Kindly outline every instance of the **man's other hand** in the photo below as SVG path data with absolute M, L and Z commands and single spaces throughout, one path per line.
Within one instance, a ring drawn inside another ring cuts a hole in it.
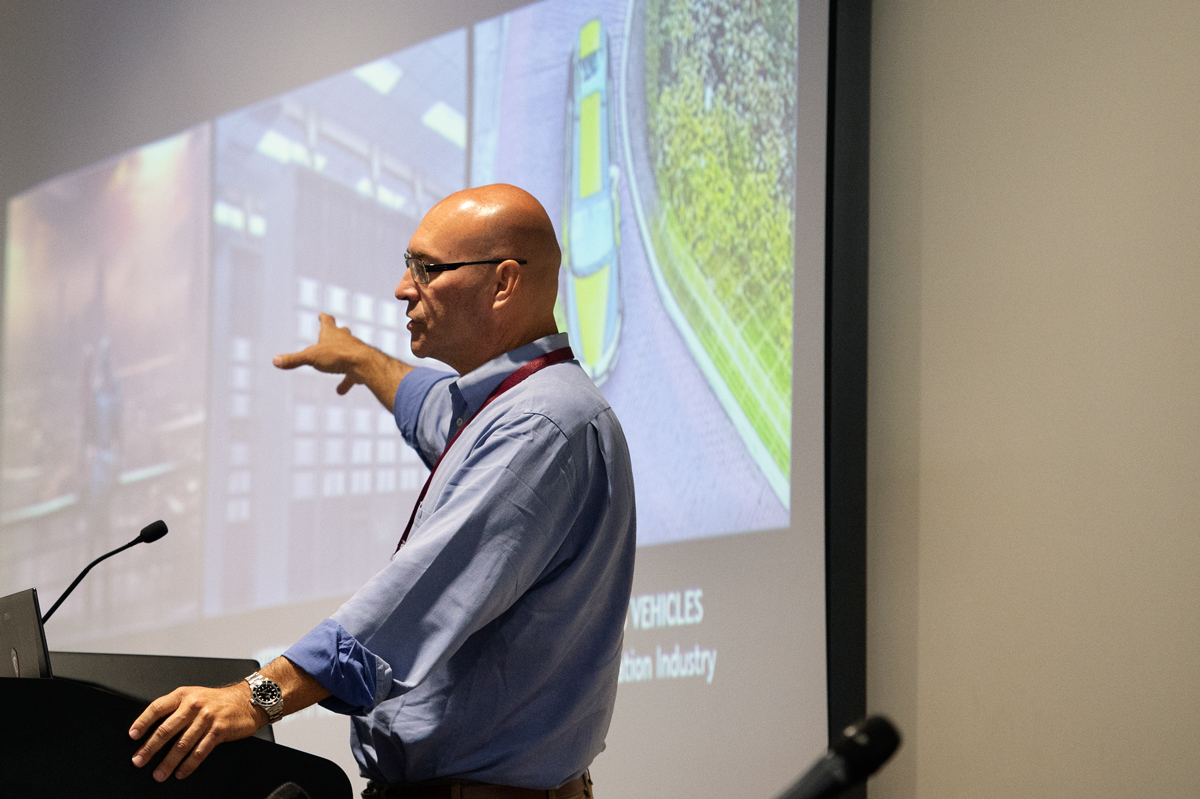
M 354 337 L 347 328 L 337 326 L 334 317 L 324 313 L 320 315 L 320 328 L 318 343 L 295 353 L 276 355 L 272 362 L 276 367 L 289 370 L 302 366 L 311 366 L 319 371 L 345 375 L 337 389 L 338 395 L 344 395 L 356 384 L 365 384 L 388 410 L 392 410 L 395 393 L 401 379 L 413 368 Z
M 268 722 L 267 712 L 251 703 L 249 685 L 243 682 L 222 688 L 182 687 L 157 699 L 146 708 L 133 724 L 129 732 L 131 738 L 138 741 L 156 721 L 165 718 L 133 756 L 133 764 L 140 768 L 173 739 L 177 738 L 153 774 L 155 780 L 162 782 L 173 772 L 179 780 L 191 774 L 218 744 L 251 736 Z

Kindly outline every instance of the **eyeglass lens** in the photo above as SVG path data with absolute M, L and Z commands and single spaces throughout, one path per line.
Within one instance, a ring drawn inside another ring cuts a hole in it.
M 429 275 L 425 267 L 425 263 L 418 258 L 410 256 L 406 254 L 405 259 L 406 265 L 411 271 L 415 281 L 422 284 L 427 284 L 429 281 Z

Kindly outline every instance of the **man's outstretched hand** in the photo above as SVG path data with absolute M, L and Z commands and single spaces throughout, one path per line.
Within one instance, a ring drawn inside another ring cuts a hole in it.
M 401 380 L 413 367 L 393 358 L 355 338 L 347 328 L 338 327 L 332 316 L 322 313 L 320 317 L 320 329 L 318 343 L 296 353 L 277 355 L 272 362 L 280 369 L 293 369 L 300 366 L 311 366 L 321 372 L 340 374 L 345 376 L 337 388 L 338 394 L 344 395 L 356 384 L 365 384 L 388 410 L 392 410 L 396 390 Z
M 154 772 L 154 779 L 161 782 L 173 773 L 179 780 L 191 774 L 218 744 L 251 736 L 268 722 L 267 712 L 251 703 L 249 684 L 243 682 L 222 688 L 182 687 L 152 702 L 134 722 L 129 732 L 131 738 L 139 740 L 156 721 L 165 718 L 133 756 L 133 764 L 140 768 L 174 738 L 178 737 Z

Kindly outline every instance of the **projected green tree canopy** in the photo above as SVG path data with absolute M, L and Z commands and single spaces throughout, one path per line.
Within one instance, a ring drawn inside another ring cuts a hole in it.
M 646 76 L 649 145 L 662 209 L 654 231 L 664 275 L 691 325 L 776 463 L 786 475 L 789 465 L 794 227 L 796 62 L 780 54 L 796 53 L 797 26 L 795 2 L 755 2 L 652 0 L 647 5 Z

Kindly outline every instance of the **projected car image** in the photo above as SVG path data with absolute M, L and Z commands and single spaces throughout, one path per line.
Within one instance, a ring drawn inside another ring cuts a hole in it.
M 622 316 L 619 246 L 619 170 L 614 161 L 616 138 L 610 101 L 611 75 L 608 35 L 597 18 L 582 26 L 570 61 L 567 104 L 565 189 L 562 233 L 565 268 L 560 279 L 560 312 L 571 341 L 579 343 L 579 362 L 597 385 L 604 383 L 616 365 Z

